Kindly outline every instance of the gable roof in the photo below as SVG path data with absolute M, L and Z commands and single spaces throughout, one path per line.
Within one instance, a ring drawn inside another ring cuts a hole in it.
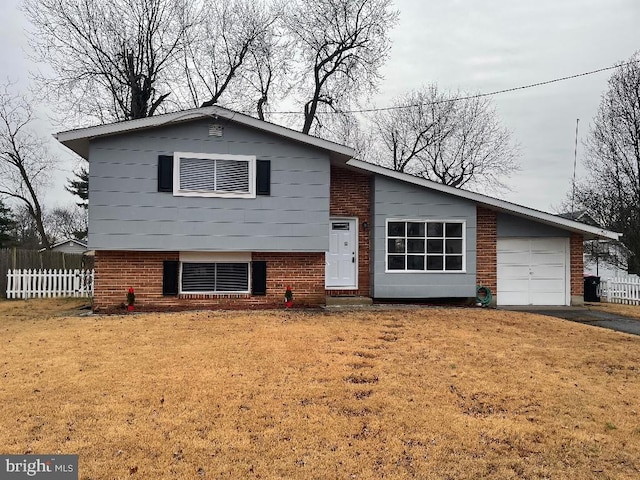
M 449 186 L 383 167 L 358 160 L 353 159 L 348 161 L 347 165 L 361 170 L 391 178 L 472 201 L 478 204 L 495 210 L 574 232 L 583 234 L 585 239 L 600 238 L 606 238 L 614 240 L 619 240 L 622 234 L 606 230 L 599 227 L 586 224 L 509 202 L 485 195 Z
M 108 136 L 127 133 L 201 119 L 209 118 L 213 120 L 224 119 L 282 137 L 300 143 L 319 148 L 328 151 L 331 159 L 344 163 L 355 155 L 355 150 L 346 146 L 306 134 L 215 105 L 212 106 L 197 108 L 138 119 L 107 124 L 60 132 L 54 135 L 58 141 L 85 159 L 89 160 L 89 142 L 93 139 Z
M 581 211 L 569 212 L 564 212 L 557 215 L 560 217 L 575 220 L 589 225 L 596 226 L 601 226 L 598 222 L 594 220 L 590 213 L 586 210 L 579 210 Z
M 89 159 L 89 144 L 92 139 L 144 130 L 191 121 L 210 118 L 214 121 L 221 118 L 293 141 L 325 150 L 329 153 L 330 159 L 367 172 L 384 176 L 469 200 L 492 209 L 585 235 L 585 239 L 597 238 L 619 240 L 622 234 L 519 205 L 482 194 L 456 188 L 358 160 L 353 158 L 356 153 L 354 149 L 343 145 L 306 134 L 215 105 L 138 119 L 60 132 L 54 135 L 58 141 L 85 159 Z
M 49 249 L 53 249 L 61 246 L 67 244 L 74 244 L 86 250 L 87 250 L 87 244 L 84 242 L 74 239 L 66 239 L 61 241 L 60 241 L 50 246 Z M 41 252 L 47 250 L 46 248 L 43 248 L 38 251 Z

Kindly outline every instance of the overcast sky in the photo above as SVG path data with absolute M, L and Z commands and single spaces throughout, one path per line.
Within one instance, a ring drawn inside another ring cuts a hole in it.
M 459 89 L 474 92 L 490 92 L 582 73 L 610 66 L 627 59 L 640 48 L 640 0 L 394 0 L 400 15 L 399 23 L 391 34 L 393 45 L 389 59 L 383 70 L 384 81 L 374 101 L 377 106 L 387 106 L 391 98 L 428 83 L 437 83 L 442 89 Z M 578 152 L 579 174 L 583 171 L 580 165 L 584 150 L 581 143 L 585 139 L 610 75 L 611 71 L 543 86 L 494 96 L 493 100 L 500 118 L 521 146 L 521 171 L 515 173 L 507 183 L 512 190 L 499 196 L 509 201 L 549 212 L 564 199 L 571 186 L 573 166 L 576 119 L 580 119 Z M 24 57 L 24 19 L 17 7 L 21 0 L 1 0 L 0 5 L 0 79 L 11 78 L 27 88 L 30 64 Z M 69 195 L 62 193 L 65 179 L 77 163 L 65 154 L 59 174 L 55 176 L 48 199 L 59 204 L 73 201 Z M 40 129 L 49 134 L 56 130 L 44 122 Z
M 626 60 L 640 47 L 640 0 L 455 0 L 443 1 L 395 0 L 401 19 L 392 36 L 394 42 L 390 58 L 384 70 L 385 80 L 381 93 L 384 97 L 397 95 L 424 83 L 437 82 L 440 87 L 478 92 L 490 92 L 595 70 Z M 611 71 L 540 87 L 494 96 L 493 101 L 503 123 L 521 146 L 521 169 L 507 183 L 513 190 L 500 196 L 509 201 L 547 211 L 561 202 L 570 188 L 572 179 L 576 118 L 580 119 L 579 142 L 586 137 L 590 123 L 597 110 L 601 95 L 606 89 Z M 584 149 L 578 145 L 578 164 Z

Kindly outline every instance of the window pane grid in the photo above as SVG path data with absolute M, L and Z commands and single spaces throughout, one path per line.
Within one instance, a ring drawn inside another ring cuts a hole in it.
M 463 222 L 411 221 L 389 221 L 387 225 L 387 270 L 394 271 L 445 271 L 458 272 L 463 270 L 464 262 L 463 242 L 464 238 Z

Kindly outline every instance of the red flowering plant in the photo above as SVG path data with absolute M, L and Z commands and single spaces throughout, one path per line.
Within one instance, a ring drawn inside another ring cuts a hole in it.
M 135 301 L 135 293 L 133 287 L 131 287 L 128 289 L 127 298 L 127 305 L 131 307 L 134 305 Z
M 293 299 L 293 294 L 290 286 L 288 285 L 287 285 L 285 293 L 285 303 L 287 307 L 287 308 L 291 307 Z

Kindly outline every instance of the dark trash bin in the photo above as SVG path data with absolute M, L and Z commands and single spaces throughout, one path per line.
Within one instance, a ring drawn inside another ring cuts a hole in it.
M 600 277 L 594 276 L 584 276 L 584 301 L 589 302 L 600 302 L 600 298 L 598 294 L 599 293 Z

